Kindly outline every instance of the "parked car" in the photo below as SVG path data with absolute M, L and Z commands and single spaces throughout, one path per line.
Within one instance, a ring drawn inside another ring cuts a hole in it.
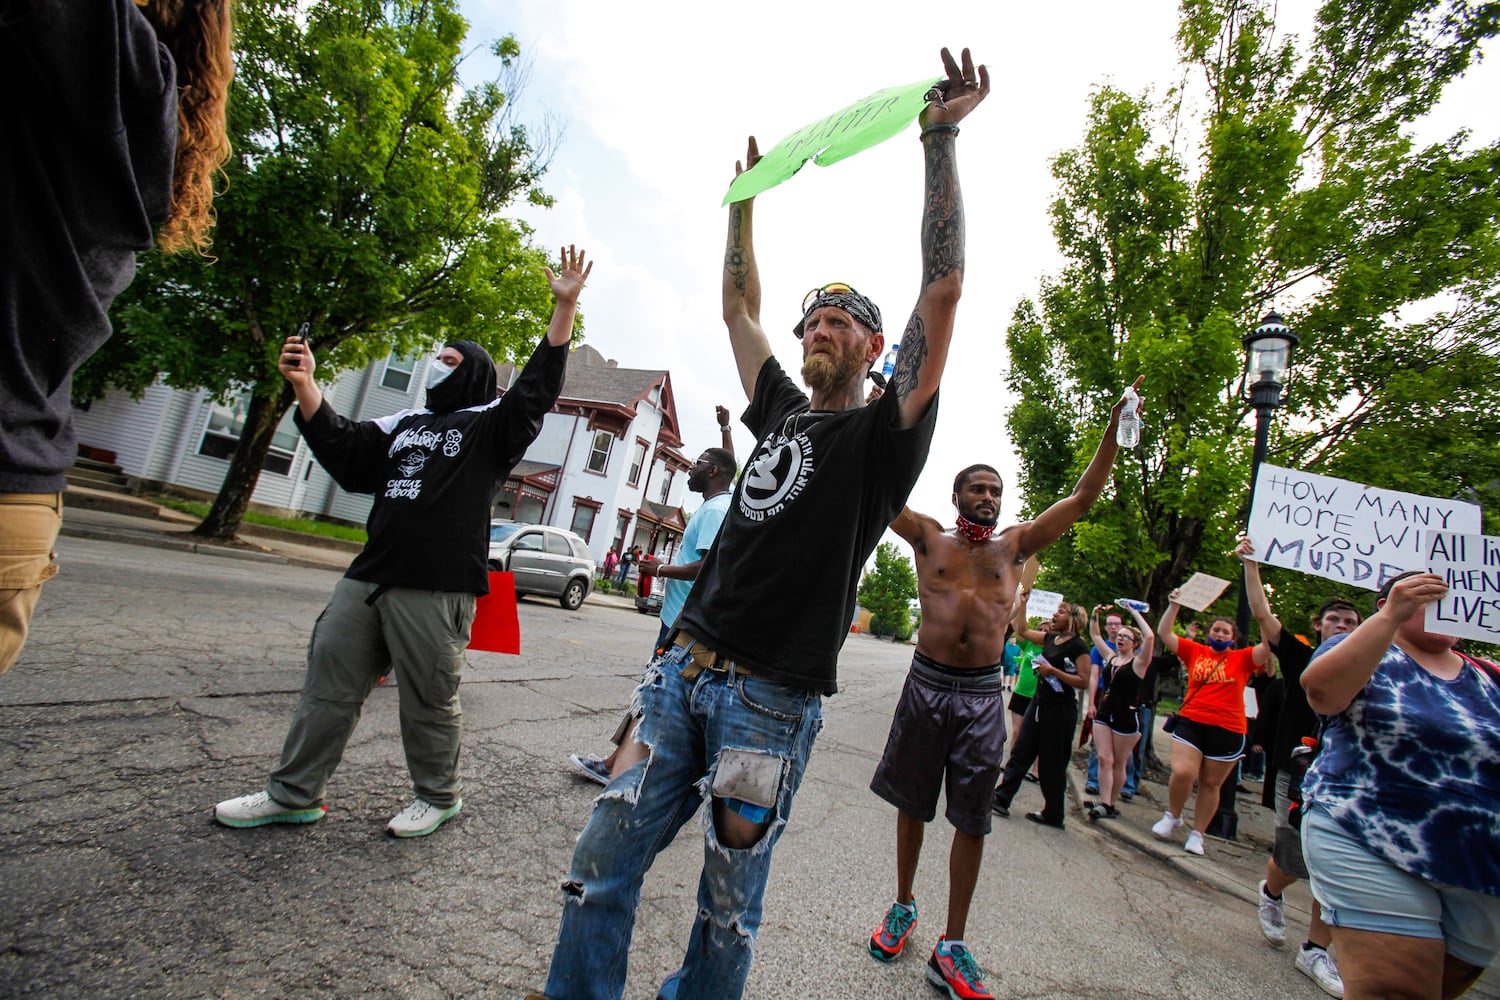
M 548 526 L 523 524 L 498 518 L 490 523 L 489 564 L 490 570 L 511 572 L 514 576 L 517 595 L 528 594 L 556 597 L 564 609 L 577 610 L 594 586 L 595 564 L 585 541 L 572 532 Z
M 660 587 L 660 581 L 658 581 L 650 596 L 643 597 L 638 594 L 635 599 L 635 605 L 639 613 L 660 616 L 663 601 L 663 597 Z

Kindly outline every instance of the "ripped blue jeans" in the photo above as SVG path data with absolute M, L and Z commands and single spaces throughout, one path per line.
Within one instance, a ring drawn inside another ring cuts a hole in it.
M 822 722 L 820 695 L 763 679 L 706 671 L 690 681 L 680 676 L 689 650 L 673 646 L 651 663 L 635 695 L 641 718 L 636 737 L 651 749 L 647 758 L 616 777 L 596 800 L 590 817 L 576 844 L 568 879 L 563 886 L 563 915 L 545 993 L 552 1000 L 618 1000 L 623 994 L 631 938 L 644 875 L 659 854 L 708 797 L 733 798 L 775 807 L 768 830 L 747 850 L 721 846 L 709 810 L 705 810 L 705 849 L 697 896 L 698 912 L 682 966 L 661 985 L 660 1000 L 740 998 L 749 971 L 773 849 L 790 815 L 791 805 Z

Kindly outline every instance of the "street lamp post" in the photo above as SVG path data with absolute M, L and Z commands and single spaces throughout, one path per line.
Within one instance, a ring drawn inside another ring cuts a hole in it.
M 1300 340 L 1275 311 L 1267 313 L 1253 331 L 1242 338 L 1247 357 L 1245 380 L 1251 403 L 1256 412 L 1256 433 L 1250 475 L 1250 496 L 1247 508 L 1247 528 L 1249 514 L 1254 506 L 1255 487 L 1259 469 L 1266 455 L 1271 414 L 1282 403 L 1282 392 L 1290 369 L 1293 352 Z M 1221 792 L 1219 808 L 1208 828 L 1209 834 L 1237 840 L 1236 790 L 1234 781 L 1227 781 Z M 1251 617 L 1244 570 L 1242 566 L 1236 622 L 1242 641 L 1247 637 Z

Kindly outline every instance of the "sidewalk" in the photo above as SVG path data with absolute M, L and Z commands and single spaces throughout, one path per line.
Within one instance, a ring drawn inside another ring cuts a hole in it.
M 199 520 L 191 516 L 138 499 L 123 504 L 116 498 L 86 490 L 71 489 L 65 493 L 62 535 L 197 553 L 204 555 L 343 572 L 362 547 L 359 543 L 312 535 L 300 536 L 295 532 L 243 523 L 236 542 L 227 544 L 199 539 L 189 533 Z M 586 599 L 588 603 L 636 611 L 633 598 L 617 594 L 604 594 L 594 591 Z
M 1080 802 L 1093 796 L 1085 795 L 1087 751 L 1076 752 L 1068 772 L 1068 788 L 1075 807 L 1067 819 L 1068 825 L 1086 824 L 1164 862 L 1190 878 L 1244 902 L 1248 928 L 1255 928 L 1260 882 L 1265 878 L 1266 864 L 1274 838 L 1275 819 L 1271 810 L 1261 805 L 1261 783 L 1249 781 L 1242 786 L 1250 790 L 1237 796 L 1238 840 L 1231 841 L 1211 836 L 1205 837 L 1206 856 L 1200 857 L 1186 853 L 1183 845 L 1193 817 L 1191 795 L 1183 812 L 1184 824 L 1169 841 L 1155 838 L 1150 828 L 1164 813 L 1168 799 L 1166 784 L 1142 778 L 1133 801 L 1119 803 L 1120 818 L 1087 823 Z M 1290 955 L 1305 936 L 1312 900 L 1306 880 L 1298 880 L 1283 892 L 1287 922 L 1286 952 Z M 1487 973 L 1463 996 L 1469 1000 L 1500 1000 L 1500 978 Z M 1152 751 L 1169 770 L 1173 739 L 1161 730 L 1162 716 L 1157 717 Z

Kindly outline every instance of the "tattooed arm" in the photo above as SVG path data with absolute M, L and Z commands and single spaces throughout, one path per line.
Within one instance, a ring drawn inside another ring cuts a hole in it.
M 752 233 L 753 198 L 730 204 L 722 292 L 722 309 L 737 367 L 747 398 L 753 398 L 757 378 L 772 350 L 760 323 L 761 287 L 753 250 Z M 750 137 L 745 162 L 736 162 L 736 176 L 753 166 L 760 158 L 754 137 Z
M 900 338 L 901 346 L 889 390 L 898 396 L 902 427 L 914 426 L 926 412 L 938 387 L 945 364 L 963 278 L 965 238 L 963 208 L 955 161 L 957 126 L 988 94 L 990 85 L 987 67 L 975 67 L 967 48 L 962 53 L 962 67 L 945 48 L 941 53 L 948 79 L 938 85 L 944 100 L 927 105 L 919 119 L 926 166 L 926 178 L 922 232 L 922 287 L 917 304 Z

